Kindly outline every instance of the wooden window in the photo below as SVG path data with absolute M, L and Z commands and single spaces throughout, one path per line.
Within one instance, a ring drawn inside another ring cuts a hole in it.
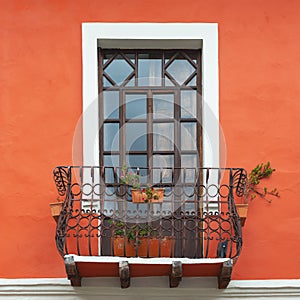
M 99 90 L 100 152 L 100 165 L 111 166 L 120 166 L 126 164 L 132 167 L 153 167 L 157 166 L 168 167 L 198 167 L 202 165 L 201 99 L 202 92 L 201 87 L 201 50 L 133 50 L 99 49 Z

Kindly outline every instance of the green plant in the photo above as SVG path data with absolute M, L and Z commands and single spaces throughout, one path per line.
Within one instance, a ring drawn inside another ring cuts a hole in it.
M 147 200 L 149 200 L 153 197 L 156 200 L 158 200 L 159 197 L 152 186 L 151 187 L 150 185 L 146 187 L 145 192 L 147 196 Z
M 120 221 L 116 221 L 111 219 L 110 221 L 109 219 L 109 224 L 112 225 L 113 232 L 115 237 L 122 237 L 126 236 L 127 240 L 135 244 L 137 243 L 140 244 L 140 239 L 144 237 L 152 236 L 153 234 L 153 230 L 151 225 L 145 224 L 136 224 L 126 225 L 124 222 Z
M 131 172 L 129 172 L 127 166 L 125 165 L 123 165 L 120 180 L 121 178 L 121 183 L 124 184 L 131 186 L 134 189 L 140 189 L 140 185 L 139 181 L 140 177 L 138 174 Z
M 134 241 L 132 242 L 136 243 L 140 244 L 140 239 L 147 237 L 152 235 L 152 227 L 149 225 L 145 224 L 141 224 L 137 225 L 135 224 L 133 225 L 128 227 L 126 231 L 126 236 L 129 242 L 130 241 Z
M 109 222 L 109 224 L 113 226 L 113 230 L 114 236 L 118 236 L 123 237 L 124 235 L 125 230 L 124 229 L 124 223 L 121 221 L 115 221 L 110 219 Z
M 129 186 L 133 188 L 131 189 L 139 190 L 140 194 L 141 194 L 141 198 L 143 202 L 148 202 L 152 199 L 157 200 L 159 199 L 159 196 L 157 192 L 151 185 L 147 185 L 145 188 L 141 188 L 140 179 L 140 175 L 136 174 L 138 173 L 129 172 L 127 167 L 125 164 L 122 168 L 122 171 L 120 179 L 121 179 L 121 183 Z
M 149 201 L 153 198 L 154 200 L 158 200 L 159 198 L 158 194 L 157 193 L 154 188 L 150 185 L 149 184 L 146 188 L 142 188 L 141 191 L 142 195 L 142 199 L 144 202 L 148 202 Z
M 265 199 L 269 202 L 272 202 L 272 200 L 269 196 L 281 197 L 280 196 L 278 191 L 276 187 L 270 191 L 269 191 L 267 187 L 258 187 L 262 180 L 268 178 L 272 175 L 275 170 L 271 167 L 270 162 L 265 163 L 267 164 L 259 164 L 254 168 L 251 171 L 248 178 L 245 189 L 245 193 L 246 201 L 249 197 L 252 201 L 257 195 Z

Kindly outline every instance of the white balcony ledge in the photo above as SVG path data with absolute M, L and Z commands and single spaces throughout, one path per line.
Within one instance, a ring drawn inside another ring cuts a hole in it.
M 91 256 L 65 255 L 64 257 L 67 274 L 73 286 L 81 286 L 81 277 L 120 277 L 121 287 L 126 288 L 130 286 L 130 277 L 137 277 L 164 276 L 169 276 L 170 287 L 178 287 L 182 277 L 207 277 L 218 276 L 219 288 L 226 288 L 230 282 L 232 269 L 232 259 L 228 258 L 202 258 L 198 259 L 182 258 L 169 258 L 165 257 L 161 258 L 120 257 L 116 256 L 103 256 L 99 257 Z

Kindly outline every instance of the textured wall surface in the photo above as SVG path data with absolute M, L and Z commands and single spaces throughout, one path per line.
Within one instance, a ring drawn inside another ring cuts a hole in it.
M 153 300 L 173 299 L 185 299 L 189 300 L 202 299 L 212 299 L 216 300 L 235 299 L 259 300 L 272 299 L 299 299 L 300 295 L 300 280 L 233 280 L 225 290 L 220 290 L 216 288 L 216 278 L 184 278 L 179 287 L 171 290 L 168 286 L 168 277 L 151 278 L 133 278 L 131 287 L 127 289 L 120 289 L 118 277 L 114 280 L 107 278 L 84 280 L 82 287 L 71 287 L 68 280 L 59 278 L 47 279 L 0 279 L 0 299 L 19 300 L 37 299 L 56 300 L 60 299 L 67 300 L 115 300 L 122 299 L 126 300 L 137 299 Z
M 298 82 L 300 73 L 300 43 L 299 39 L 300 17 L 300 2 L 291 0 L 230 0 L 143 1 L 131 0 L 126 1 L 44 0 L 10 1 L 0 0 L 1 69 L 0 74 L 1 103 L 0 107 L 1 207 L 1 242 L 0 277 L 8 278 L 37 277 L 65 277 L 63 263 L 56 250 L 54 240 L 55 224 L 50 215 L 49 203 L 55 201 L 56 195 L 51 173 L 53 167 L 60 164 L 71 164 L 73 132 L 82 110 L 81 22 L 213 22 L 219 25 L 220 121 L 226 138 L 227 158 L 226 165 L 251 168 L 260 162 L 270 161 L 277 170 L 267 184 L 278 187 L 282 196 L 270 204 L 257 198 L 251 203 L 244 231 L 244 244 L 241 256 L 234 270 L 233 279 L 265 279 L 300 278 L 299 242 L 300 238 L 299 166 L 300 162 L 299 144 L 300 86 Z

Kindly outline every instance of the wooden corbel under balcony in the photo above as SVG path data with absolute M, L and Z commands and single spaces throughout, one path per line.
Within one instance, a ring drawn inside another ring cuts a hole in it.
M 225 289 L 230 282 L 233 264 L 232 259 L 226 258 L 204 259 L 172 258 L 149 258 L 145 259 L 137 257 L 127 257 L 125 261 L 123 257 L 97 257 L 70 255 L 66 255 L 64 259 L 65 261 L 66 272 L 72 286 L 81 286 L 81 277 L 119 277 L 121 288 L 129 288 L 131 277 L 169 276 L 169 286 L 172 288 L 178 287 L 182 279 L 188 277 L 209 277 L 216 276 L 218 279 L 218 288 Z

